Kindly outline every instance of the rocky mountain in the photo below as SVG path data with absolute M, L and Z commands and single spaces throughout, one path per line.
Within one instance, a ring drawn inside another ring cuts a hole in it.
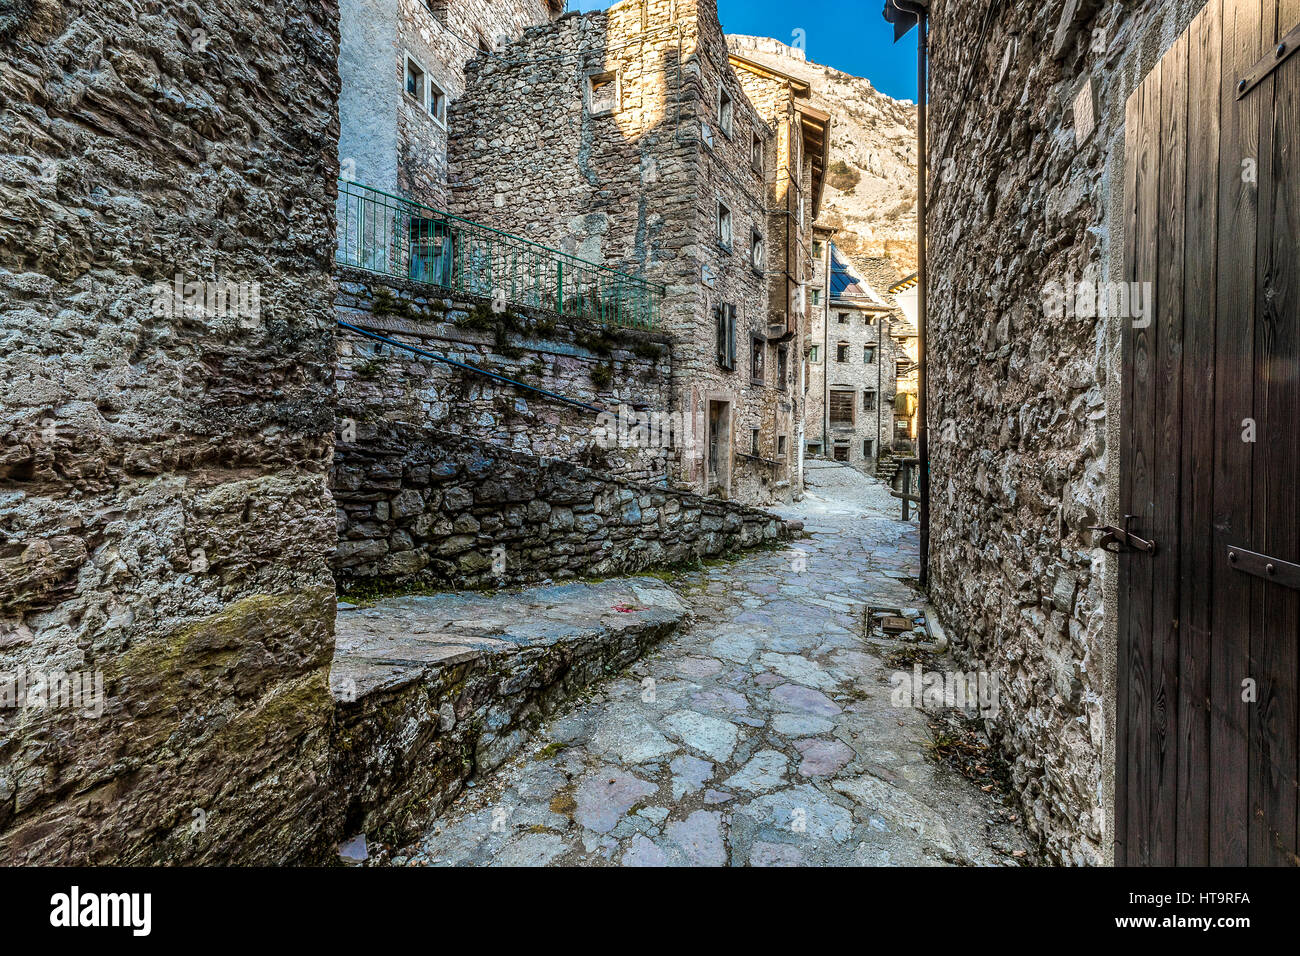
M 832 135 L 826 186 L 818 223 L 838 229 L 836 243 L 854 259 L 887 257 L 902 276 L 916 270 L 917 181 L 916 160 L 916 108 L 914 103 L 896 100 L 876 90 L 869 80 L 808 61 L 803 51 L 769 38 L 727 35 L 731 52 L 810 84 L 813 105 L 833 114 Z

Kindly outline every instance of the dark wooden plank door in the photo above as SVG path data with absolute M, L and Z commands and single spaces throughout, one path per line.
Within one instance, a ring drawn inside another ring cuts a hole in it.
M 1243 549 L 1300 565 L 1300 226 L 1300 57 L 1279 55 L 1279 44 L 1300 22 L 1300 0 L 1209 0 L 1204 10 L 1131 96 L 1126 111 L 1125 280 L 1151 284 L 1154 300 L 1150 323 L 1126 319 L 1122 337 L 1124 379 L 1120 459 L 1120 515 L 1132 515 L 1130 530 L 1157 543 L 1154 554 L 1131 550 L 1120 555 L 1116 860 L 1127 865 L 1296 864 L 1300 808 L 1300 654 L 1300 590 L 1229 559 Z

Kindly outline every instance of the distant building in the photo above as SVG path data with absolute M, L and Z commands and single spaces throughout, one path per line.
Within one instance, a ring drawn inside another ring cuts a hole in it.
M 850 463 L 863 472 L 876 473 L 881 457 L 891 452 L 911 453 L 914 387 L 907 389 L 916 364 L 907 351 L 916 334 L 895 299 L 886 291 L 898 278 L 886 260 L 868 260 L 863 269 L 853 264 L 831 239 L 831 231 L 818 227 L 813 250 L 819 254 L 818 267 L 809 290 L 810 318 L 807 346 L 808 392 L 806 431 L 807 453 Z

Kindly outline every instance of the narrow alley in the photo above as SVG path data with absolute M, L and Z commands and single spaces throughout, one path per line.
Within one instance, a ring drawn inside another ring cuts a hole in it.
M 888 658 L 900 642 L 865 641 L 863 623 L 866 606 L 910 608 L 920 601 L 909 580 L 916 567 L 916 525 L 898 520 L 898 503 L 883 484 L 841 464 L 810 460 L 805 500 L 780 511 L 785 518 L 804 521 L 808 536 L 780 550 L 761 551 L 681 575 L 673 581 L 695 613 L 695 625 L 664 642 L 623 673 L 599 684 L 545 724 L 519 755 L 492 774 L 473 780 L 446 812 L 433 820 L 421 843 L 386 857 L 398 865 L 1019 865 L 1034 858 L 1030 844 L 1015 823 L 1015 811 L 928 755 L 927 712 L 893 705 Z

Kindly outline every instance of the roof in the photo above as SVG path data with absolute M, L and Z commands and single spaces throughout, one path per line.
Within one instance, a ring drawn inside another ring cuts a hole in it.
M 897 282 L 893 285 L 889 287 L 888 292 L 895 295 L 913 288 L 918 285 L 918 272 L 913 273 Z
M 840 302 L 868 309 L 891 310 L 895 307 L 885 301 L 873 288 L 865 272 L 855 267 L 833 241 L 830 247 L 831 256 L 830 299 L 834 302 Z

